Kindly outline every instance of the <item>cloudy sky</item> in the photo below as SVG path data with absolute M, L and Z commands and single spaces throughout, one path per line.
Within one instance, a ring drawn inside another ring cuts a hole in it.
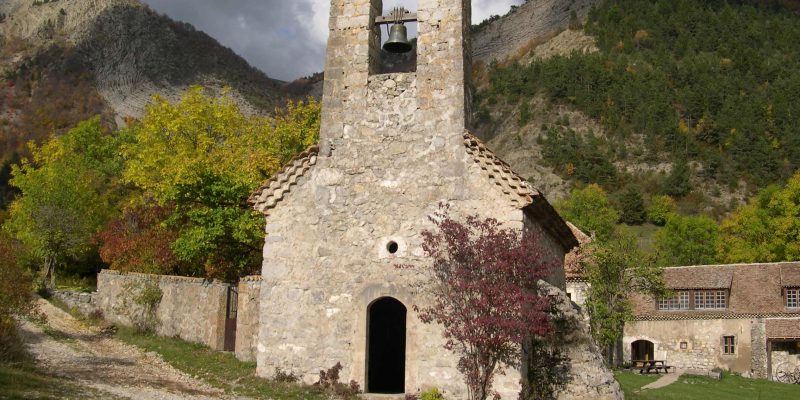
M 191 23 L 240 55 L 253 65 L 261 69 L 271 77 L 284 80 L 292 80 L 322 70 L 327 32 L 330 0 L 142 0 L 155 10 L 168 15 L 174 19 Z M 520 4 L 524 0 L 473 0 L 473 23 L 477 23 L 494 14 L 504 15 L 513 4 Z M 384 0 L 384 7 L 388 9 L 398 4 L 415 10 L 416 0 Z

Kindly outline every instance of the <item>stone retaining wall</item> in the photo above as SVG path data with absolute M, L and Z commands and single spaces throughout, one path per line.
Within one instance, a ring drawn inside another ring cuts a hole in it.
M 217 281 L 209 281 L 199 278 L 151 275 L 135 273 L 123 273 L 109 270 L 105 270 L 98 274 L 97 292 L 92 295 L 92 303 L 102 311 L 104 318 L 111 322 L 130 326 L 147 322 L 148 315 L 154 315 L 153 328 L 157 334 L 165 336 L 176 336 L 185 340 L 205 344 L 213 349 L 222 350 L 224 346 L 224 339 L 228 284 Z M 153 313 L 147 312 L 147 301 L 141 297 L 149 291 L 156 294 L 155 288 L 161 291 L 161 299 L 157 304 Z
M 55 292 L 53 297 L 84 315 L 100 316 L 112 323 L 129 326 L 150 324 L 157 335 L 181 338 L 188 341 L 204 344 L 215 350 L 224 350 L 225 324 L 229 284 L 218 281 L 176 276 L 164 276 L 103 270 L 98 274 L 97 291 L 93 293 L 83 293 L 60 291 Z M 238 287 L 237 321 L 235 355 L 242 361 L 255 361 L 259 316 L 258 316 L 261 276 L 242 277 Z M 162 295 L 153 312 L 147 312 L 147 301 L 143 296 L 148 290 L 151 295 Z

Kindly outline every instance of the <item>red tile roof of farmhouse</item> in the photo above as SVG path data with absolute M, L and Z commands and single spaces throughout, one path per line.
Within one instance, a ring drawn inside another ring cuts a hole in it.
M 631 295 L 634 305 L 634 312 L 636 319 L 699 319 L 738 318 L 787 315 L 800 317 L 800 309 L 784 307 L 783 288 L 787 286 L 799 286 L 796 279 L 800 273 L 800 262 L 786 262 L 780 263 L 717 265 L 679 267 L 666 268 L 664 274 L 665 281 L 668 287 L 676 290 L 707 289 L 729 289 L 727 308 L 718 310 L 658 310 L 656 300 L 649 296 Z
M 766 319 L 766 333 L 768 338 L 800 338 L 800 319 Z
M 542 193 L 513 171 L 510 166 L 498 157 L 484 145 L 482 141 L 466 130 L 463 137 L 467 152 L 493 184 L 497 186 L 506 196 L 516 208 L 525 210 L 533 219 L 537 221 L 557 239 L 567 251 L 580 244 L 570 228 L 545 198 Z M 252 207 L 266 215 L 290 192 L 292 186 L 297 184 L 298 180 L 316 164 L 318 153 L 318 146 L 312 146 L 291 160 L 269 180 L 249 196 L 248 202 Z

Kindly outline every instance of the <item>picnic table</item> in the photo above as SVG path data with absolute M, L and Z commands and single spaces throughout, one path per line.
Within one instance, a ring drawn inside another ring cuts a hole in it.
M 633 368 L 639 368 L 640 373 L 650 373 L 652 370 L 659 374 L 662 370 L 666 373 L 668 373 L 670 368 L 674 369 L 673 366 L 666 365 L 665 360 L 632 360 Z

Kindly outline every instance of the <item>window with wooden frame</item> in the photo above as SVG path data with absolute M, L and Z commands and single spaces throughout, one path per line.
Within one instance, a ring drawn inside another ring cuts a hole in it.
M 670 298 L 662 298 L 658 300 L 658 310 L 689 310 L 689 291 L 676 291 L 674 296 Z
M 785 306 L 788 308 L 800 308 L 800 288 L 786 288 L 784 298 L 785 296 Z
M 723 354 L 727 354 L 730 355 L 735 354 L 735 336 L 723 336 Z
M 727 308 L 727 292 L 723 290 L 696 290 L 694 293 L 694 309 L 723 309 Z

